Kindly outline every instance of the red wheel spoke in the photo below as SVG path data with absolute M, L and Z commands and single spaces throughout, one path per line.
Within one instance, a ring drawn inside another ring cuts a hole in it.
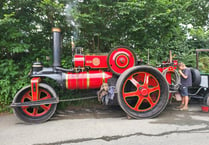
M 151 108 L 157 103 L 154 103 L 151 97 L 149 97 L 151 96 L 147 97 L 147 100 L 151 106 Z
M 49 110 L 50 108 L 50 106 L 43 105 L 39 106 L 45 110 Z
M 144 82 L 144 86 L 148 87 L 150 75 L 151 74 L 145 73 Z
M 41 96 L 39 95 L 41 95 L 41 91 L 39 91 L 38 94 L 38 100 L 39 100 Z
M 139 111 L 139 107 L 142 103 L 144 99 L 143 97 L 139 97 L 139 98 L 134 108 L 134 110 Z
M 29 93 L 28 93 L 24 95 L 24 100 L 26 98 L 30 100 L 31 102 L 32 98 Z
M 137 91 L 133 92 L 128 92 L 123 94 L 123 96 L 124 98 L 129 97 L 136 96 L 140 95 L 137 93 Z
M 158 86 L 151 88 L 147 89 L 149 90 L 149 94 L 150 93 L 160 90 L 160 86 L 158 84 Z
M 132 77 L 128 79 L 132 82 L 132 84 L 138 88 L 139 86 L 140 88 L 140 85 L 138 81 L 137 81 Z
M 52 98 L 51 97 L 48 93 L 47 96 L 44 97 L 39 99 L 40 100 L 44 100 Z
M 36 116 L 38 112 L 38 108 L 34 108 L 33 111 L 32 115 L 33 113 L 33 116 Z
M 30 107 L 26 106 L 23 106 L 22 109 L 23 110 L 26 112 L 28 112 L 28 108 Z

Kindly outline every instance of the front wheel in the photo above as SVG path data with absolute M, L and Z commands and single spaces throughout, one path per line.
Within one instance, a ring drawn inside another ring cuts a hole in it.
M 42 105 L 33 107 L 29 106 L 17 107 L 14 108 L 14 112 L 17 117 L 21 120 L 28 123 L 40 123 L 48 120 L 54 113 L 56 109 L 57 105 L 58 104 L 46 104 Z M 40 83 L 39 86 L 39 91 L 38 95 L 39 100 L 44 100 L 52 98 L 56 98 L 57 96 L 53 88 L 46 84 Z M 15 96 L 13 103 L 22 103 L 30 101 L 32 101 L 31 85 L 30 87 L 30 85 L 21 89 Z
M 169 94 L 169 88 L 166 80 L 161 73 L 156 69 L 150 66 L 136 66 L 138 67 L 133 67 L 125 71 L 119 78 L 116 85 L 117 90 L 118 94 L 118 102 L 122 109 L 130 116 L 134 118 L 150 118 L 154 117 L 158 115 L 163 111 L 166 106 L 168 102 Z

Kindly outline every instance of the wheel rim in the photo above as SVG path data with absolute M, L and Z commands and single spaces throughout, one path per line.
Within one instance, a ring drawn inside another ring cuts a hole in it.
M 21 107 L 23 112 L 27 115 L 33 117 L 39 117 L 45 115 L 50 109 L 52 105 L 50 104 L 46 104 L 44 105 L 37 106 L 35 107 L 25 106 Z M 40 87 L 38 96 L 39 100 L 44 100 L 52 98 L 51 94 L 47 91 L 41 88 Z M 21 100 L 21 103 L 25 102 L 32 101 L 32 99 L 31 90 L 30 90 L 26 92 L 23 96 Z
M 172 90 L 178 90 L 180 81 L 180 77 L 176 70 L 165 70 L 164 72 L 163 70 L 163 75 L 166 79 L 169 85 L 169 89 Z
M 108 57 L 108 65 L 112 71 L 114 73 L 118 75 L 123 73 L 123 72 L 129 68 L 133 67 L 134 65 L 135 67 L 135 63 L 136 59 L 135 56 L 133 52 L 127 48 L 121 47 L 118 48 L 112 51 Z
M 158 103 L 160 98 L 160 85 L 157 79 L 151 74 L 147 72 L 138 72 L 133 74 L 132 74 L 124 81 L 122 89 L 122 96 L 124 101 L 129 108 L 135 111 L 140 112 L 144 112 L 152 110 Z

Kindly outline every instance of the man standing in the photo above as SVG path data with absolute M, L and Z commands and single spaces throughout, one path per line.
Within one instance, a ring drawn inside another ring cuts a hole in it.
M 181 77 L 181 85 L 179 91 L 182 97 L 182 101 L 181 105 L 176 108 L 179 108 L 181 110 L 188 110 L 189 97 L 188 96 L 188 87 L 191 86 L 192 86 L 192 79 L 191 70 L 185 66 L 185 64 L 181 62 L 181 63 L 178 64 L 179 72 L 179 73 Z

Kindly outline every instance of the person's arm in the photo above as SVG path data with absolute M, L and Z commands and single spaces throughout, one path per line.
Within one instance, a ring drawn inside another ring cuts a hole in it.
M 180 75 L 185 79 L 189 78 L 188 77 L 187 75 L 182 72 L 182 70 L 179 70 Z

